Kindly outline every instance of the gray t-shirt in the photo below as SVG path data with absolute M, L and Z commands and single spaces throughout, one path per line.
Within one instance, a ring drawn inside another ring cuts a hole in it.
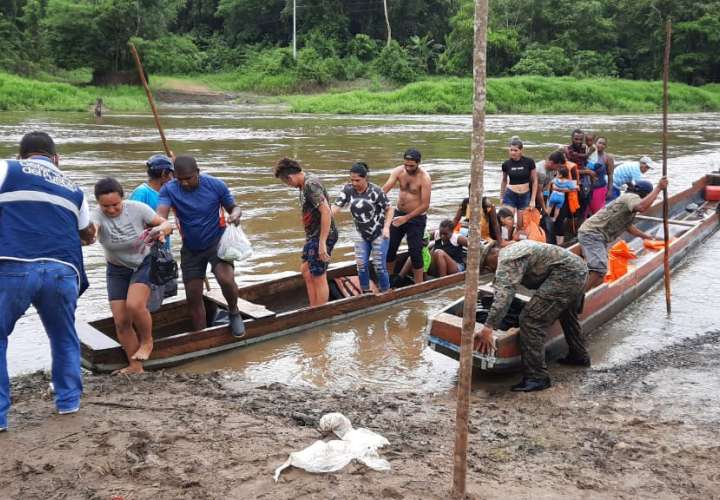
M 96 208 L 91 215 L 91 221 L 99 227 L 98 240 L 104 248 L 106 260 L 115 265 L 136 269 L 140 266 L 145 256 L 149 253 L 149 249 L 140 239 L 143 232 L 156 216 L 155 212 L 149 207 L 143 203 L 127 200 L 123 202 L 123 209 L 121 214 L 114 218 L 110 218 L 103 213 L 100 208 Z
M 636 213 L 636 209 L 642 200 L 640 196 L 634 193 L 624 193 L 618 198 L 606 206 L 584 222 L 579 229 L 579 233 L 584 233 L 593 232 L 601 234 L 605 239 L 607 243 L 612 243 L 632 224 Z

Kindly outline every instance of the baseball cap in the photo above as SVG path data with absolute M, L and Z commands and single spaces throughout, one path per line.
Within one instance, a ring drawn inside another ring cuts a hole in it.
M 638 194 L 644 196 L 652 192 L 654 188 L 651 182 L 644 180 L 639 180 L 635 181 L 628 183 L 629 190 Z
M 656 165 L 651 158 L 647 156 L 642 156 L 644 157 L 640 158 L 639 163 L 644 164 L 645 164 L 651 169 L 655 167 Z
M 152 156 L 147 160 L 146 165 L 148 169 L 154 171 L 158 172 L 168 170 L 174 172 L 174 165 L 171 159 L 163 154 L 157 154 Z

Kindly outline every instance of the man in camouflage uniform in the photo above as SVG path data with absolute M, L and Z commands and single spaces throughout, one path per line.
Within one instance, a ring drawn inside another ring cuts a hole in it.
M 633 223 L 636 214 L 643 212 L 650 208 L 662 190 L 668 187 L 668 180 L 663 176 L 654 188 L 649 181 L 641 180 L 628 183 L 627 191 L 618 198 L 599 211 L 583 223 L 578 232 L 578 241 L 582 248 L 589 269 L 588 290 L 602 284 L 608 269 L 608 247 L 626 231 L 633 236 L 652 240 L 652 236 L 638 229 Z
M 476 336 L 476 344 L 484 354 L 493 350 L 493 331 L 505 316 L 520 285 L 536 291 L 521 313 L 519 320 L 520 326 L 519 340 L 524 371 L 523 381 L 513 386 L 511 390 L 526 392 L 542 390 L 552 386 L 545 361 L 545 344 L 546 330 L 559 318 L 569 349 L 568 356 L 561 361 L 565 364 L 590 366 L 590 358 L 585 346 L 582 330 L 578 318 L 588 272 L 584 261 L 576 255 L 560 247 L 524 239 L 498 251 L 495 247 L 487 251 L 483 264 L 491 271 L 495 271 L 494 287 L 495 291 L 493 303 L 483 328 Z

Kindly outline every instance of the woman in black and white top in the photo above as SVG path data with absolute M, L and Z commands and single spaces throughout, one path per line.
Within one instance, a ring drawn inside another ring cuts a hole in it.
M 378 280 L 378 286 L 381 292 L 387 291 L 390 287 L 388 271 L 386 265 L 386 261 L 393 210 L 386 195 L 380 187 L 369 182 L 368 178 L 369 168 L 366 163 L 357 162 L 350 168 L 350 176 L 351 182 L 345 186 L 337 198 L 332 209 L 333 217 L 343 208 L 349 206 L 355 225 L 354 244 L 358 274 L 363 293 L 370 293 L 370 279 L 369 266 L 371 255 Z

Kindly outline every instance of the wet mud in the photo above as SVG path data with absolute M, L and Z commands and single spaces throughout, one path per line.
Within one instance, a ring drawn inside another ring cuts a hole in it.
M 0 498 L 89 498 L 160 499 L 169 498 L 447 498 L 451 482 L 455 405 L 452 393 L 382 392 L 368 388 L 339 390 L 290 387 L 282 384 L 256 385 L 236 373 L 182 374 L 156 372 L 132 378 L 87 375 L 82 411 L 70 416 L 53 415 L 47 376 L 36 374 L 15 379 L 10 432 L 0 434 Z M 720 443 L 716 434 L 720 424 L 720 331 L 713 331 L 609 368 L 580 370 L 551 365 L 554 387 L 538 394 L 514 394 L 506 391 L 511 380 L 476 381 L 472 399 L 468 488 L 471 498 L 720 498 Z M 277 484 L 271 474 L 290 454 L 321 438 L 316 428 L 321 415 L 335 410 L 346 414 L 356 427 L 367 427 L 386 436 L 391 444 L 380 452 L 392 464 L 392 472 L 375 472 L 354 463 L 336 474 L 314 475 L 295 469 L 284 472 Z

